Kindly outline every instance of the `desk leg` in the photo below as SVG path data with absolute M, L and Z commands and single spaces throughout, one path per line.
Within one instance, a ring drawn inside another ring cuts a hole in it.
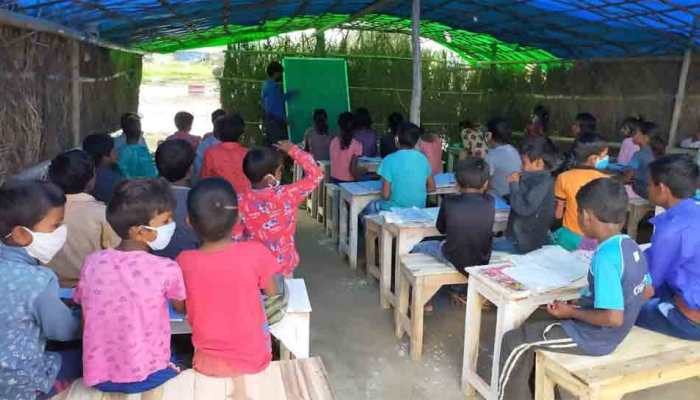
M 346 198 L 342 195 L 342 191 L 339 195 L 339 207 L 338 220 L 337 222 L 339 227 L 338 240 L 338 249 L 341 254 L 348 254 L 347 248 L 348 238 L 348 221 L 349 205 Z
M 500 364 L 502 339 L 505 333 L 521 325 L 536 309 L 539 305 L 512 303 L 507 302 L 497 306 L 497 319 L 494 342 L 494 347 L 492 369 L 491 382 L 490 389 L 492 398 L 496 399 L 498 395 L 498 386 L 500 375 Z
M 300 317 L 299 329 L 298 334 L 300 347 L 299 352 L 296 356 L 296 358 L 310 358 L 310 313 L 307 313 Z
M 464 350 L 462 372 L 462 390 L 466 397 L 475 397 L 476 391 L 474 387 L 468 381 L 468 373 L 475 375 L 477 374 L 477 364 L 479 349 L 480 334 L 483 298 L 479 293 L 478 288 L 479 284 L 474 280 L 469 283 L 468 290 L 465 320 L 464 337 Z
M 380 240 L 381 251 L 380 268 L 380 304 L 383 309 L 388 309 L 391 305 L 395 305 L 391 291 L 391 280 L 393 248 L 393 237 L 388 230 L 383 227 L 380 230 L 381 239 Z
M 353 199 L 350 205 L 350 221 L 348 222 L 349 226 L 349 243 L 348 256 L 351 269 L 354 270 L 357 268 L 358 249 L 358 233 L 359 229 L 358 225 L 358 221 L 360 210 L 356 203 Z

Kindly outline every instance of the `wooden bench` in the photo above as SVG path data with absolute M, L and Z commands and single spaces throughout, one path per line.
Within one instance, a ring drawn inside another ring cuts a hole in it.
M 104 393 L 82 384 L 82 380 L 77 381 L 67 390 L 52 398 L 54 400 L 210 400 L 334 400 L 335 395 L 330 385 L 325 366 L 319 357 L 300 360 L 274 362 L 263 372 L 253 375 L 247 375 L 237 378 L 217 378 L 205 376 L 191 369 L 184 371 L 174 378 L 159 387 L 144 393 L 133 394 Z
M 383 223 L 383 217 L 379 215 L 365 217 L 365 250 L 366 272 L 368 276 L 372 276 L 378 280 L 380 279 L 380 268 L 381 250 L 382 246 L 379 242 L 381 239 L 381 231 Z
M 340 196 L 339 194 L 340 190 L 337 185 L 330 183 L 325 183 L 324 215 L 324 225 L 326 234 L 337 243 L 338 239 L 339 225 L 339 206 Z
M 640 328 L 634 327 L 627 337 L 614 353 L 601 357 L 578 356 L 542 351 L 536 353 L 536 400 L 554 400 L 554 387 L 558 385 L 579 399 L 594 400 L 617 400 L 626 394 L 669 383 L 700 376 L 700 342 L 690 342 L 674 338 Z
M 412 360 L 418 360 L 422 357 L 423 335 L 423 324 L 424 306 L 443 285 L 458 284 L 467 284 L 467 278 L 450 265 L 441 262 L 430 256 L 422 254 L 409 254 L 401 257 L 399 285 L 398 292 L 398 304 L 394 311 L 396 338 L 401 339 L 404 332 L 410 336 L 410 351 Z M 409 290 L 411 299 L 410 319 L 408 314 L 409 304 Z

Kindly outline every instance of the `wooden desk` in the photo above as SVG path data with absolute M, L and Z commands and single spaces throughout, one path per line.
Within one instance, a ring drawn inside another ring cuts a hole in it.
M 462 372 L 462 388 L 466 396 L 473 397 L 476 391 L 487 400 L 496 400 L 498 396 L 499 366 L 502 338 L 505 332 L 517 328 L 541 305 L 548 304 L 556 300 L 572 300 L 578 298 L 580 289 L 586 285 L 585 279 L 580 280 L 565 288 L 544 293 L 537 293 L 529 291 L 519 291 L 503 286 L 485 274 L 484 270 L 500 266 L 493 265 L 480 267 L 469 268 L 469 280 L 465 321 L 464 338 L 464 352 Z M 485 299 L 497 306 L 497 319 L 495 332 L 490 384 L 477 374 L 477 365 L 481 325 L 482 304 Z M 501 264 L 505 266 L 510 264 Z
M 628 210 L 629 214 L 626 227 L 627 233 L 633 240 L 637 240 L 638 229 L 638 225 L 645 215 L 655 210 L 655 207 L 648 201 L 642 198 L 629 198 Z
M 427 237 L 442 235 L 435 226 L 435 221 L 428 221 L 420 223 L 415 222 L 407 223 L 383 223 L 380 238 L 380 263 L 379 267 L 380 273 L 380 305 L 385 309 L 396 306 L 398 289 L 400 260 L 401 256 L 409 254 L 413 247 Z M 494 225 L 494 234 L 505 231 L 508 220 L 509 210 L 497 210 Z M 394 242 L 396 245 L 396 256 L 392 264 Z M 392 275 L 393 275 L 395 293 L 391 292 Z
M 194 399 L 223 400 L 334 400 L 335 396 L 324 365 L 319 357 L 299 360 L 272 362 L 265 371 L 252 375 L 246 375 L 236 378 L 218 378 L 206 376 L 191 369 L 186 370 L 164 384 L 147 392 L 135 394 L 105 393 L 84 385 L 81 379 L 73 383 L 70 388 L 53 397 L 52 400 L 190 400 Z
M 270 332 L 274 336 L 297 358 L 308 358 L 310 355 L 310 315 L 312 310 L 308 296 L 306 285 L 303 279 L 287 279 L 286 283 L 289 294 L 287 313 L 283 319 L 274 325 L 270 326 Z M 171 320 L 171 331 L 173 335 L 178 334 L 191 334 L 191 328 L 187 320 Z
M 370 202 L 381 198 L 381 181 L 371 181 L 344 183 L 339 184 L 340 190 L 339 221 L 339 238 L 338 249 L 340 253 L 348 256 L 350 266 L 353 270 L 357 268 L 358 246 L 358 218 L 360 213 Z M 435 175 L 437 190 L 430 195 L 441 195 L 445 194 L 456 193 L 457 189 L 454 180 L 454 174 L 447 173 Z

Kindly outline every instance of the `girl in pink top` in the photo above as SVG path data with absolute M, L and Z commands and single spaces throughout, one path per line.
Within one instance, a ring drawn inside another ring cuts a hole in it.
M 432 174 L 435 175 L 443 172 L 442 154 L 443 150 L 443 141 L 439 136 L 431 133 L 424 133 L 419 140 L 416 147 L 427 157 L 432 169 Z
M 341 114 L 338 119 L 338 123 L 340 130 L 340 135 L 332 139 L 330 145 L 330 151 L 331 177 L 336 182 L 348 182 L 357 180 L 364 173 L 357 164 L 357 158 L 361 156 L 363 151 L 361 143 L 353 138 L 353 117 L 352 113 L 346 112 Z
M 628 165 L 634 154 L 640 150 L 639 146 L 635 144 L 632 138 L 640 127 L 640 123 L 643 121 L 642 118 L 633 117 L 629 117 L 624 120 L 619 132 L 625 137 L 622 143 L 617 159 L 617 164 Z
M 150 250 L 161 250 L 167 246 L 175 230 L 175 223 L 172 217 L 175 201 L 168 183 L 160 179 L 126 181 L 119 184 L 107 209 L 107 220 L 122 240 L 118 248 L 94 252 L 86 258 L 73 300 L 81 305 L 84 320 L 83 347 L 84 383 L 104 392 L 137 393 L 153 389 L 177 375 L 178 371 L 171 365 L 169 300 L 178 311 L 184 311 L 185 287 L 180 268 L 174 261 L 150 254 Z

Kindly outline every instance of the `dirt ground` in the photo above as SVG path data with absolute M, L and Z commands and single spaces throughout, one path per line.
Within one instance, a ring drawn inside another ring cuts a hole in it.
M 423 358 L 418 363 L 410 360 L 407 336 L 400 341 L 395 338 L 392 312 L 380 309 L 378 298 L 378 283 L 367 278 L 362 267 L 357 272 L 351 271 L 346 261 L 341 258 L 322 231 L 321 224 L 313 221 L 304 211 L 300 211 L 297 238 L 302 261 L 295 275 L 305 278 L 313 310 L 311 316 L 311 353 L 323 358 L 339 400 L 418 400 L 438 398 L 445 400 L 464 399 L 460 390 L 460 383 L 464 330 L 465 307 L 452 305 L 444 295 L 439 294 L 435 304 L 435 311 L 425 317 L 425 332 Z M 700 380 L 693 379 L 626 396 L 624 400 L 655 400 L 659 399 L 696 400 L 700 389 Z M 491 362 L 490 354 L 495 320 L 494 312 L 485 314 L 482 329 L 482 343 L 479 370 L 487 370 Z
M 179 111 L 186 111 L 195 115 L 191 134 L 201 136 L 212 130 L 210 114 L 216 109 L 220 107 L 219 95 L 216 90 L 216 84 L 206 85 L 205 94 L 189 94 L 187 84 L 159 84 L 151 83 L 142 85 L 140 89 L 139 112 L 142 116 L 142 128 L 151 149 L 156 149 L 156 143 L 176 131 L 173 120 L 175 114 Z

